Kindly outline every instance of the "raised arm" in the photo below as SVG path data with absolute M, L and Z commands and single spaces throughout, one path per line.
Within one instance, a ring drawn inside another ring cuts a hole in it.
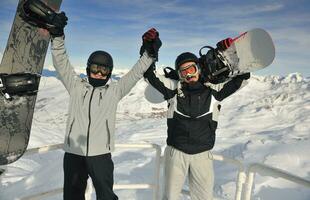
M 28 16 L 32 15 L 32 19 L 36 19 L 36 22 L 42 25 L 46 29 L 48 30 L 50 34 L 52 39 L 51 48 L 52 52 L 53 64 L 60 76 L 60 79 L 65 86 L 69 93 L 75 85 L 76 80 L 80 79 L 78 75 L 74 71 L 74 70 L 69 61 L 66 51 L 64 41 L 64 29 L 67 24 L 68 19 L 64 12 L 58 13 L 55 12 L 49 8 L 43 3 L 39 1 L 28 1 L 29 5 Z
M 250 73 L 245 73 L 247 74 L 239 75 L 235 77 L 231 80 L 223 85 L 223 87 L 218 91 L 212 89 L 212 95 L 217 99 L 215 100 L 221 101 L 228 97 L 229 96 L 234 93 L 244 85 L 248 82 L 244 81 L 247 80 L 250 78 Z
M 119 97 L 121 98 L 123 97 L 130 92 L 130 91 L 135 85 L 143 76 L 144 72 L 149 68 L 154 61 L 154 58 L 150 57 L 147 53 L 144 53 L 143 55 L 133 67 L 130 71 L 119 80 L 117 84 L 118 86 Z
M 69 93 L 70 93 L 78 81 L 81 81 L 81 79 L 76 73 L 69 60 L 68 56 L 66 52 L 64 41 L 64 36 L 60 36 L 62 37 L 56 37 L 52 39 L 52 44 L 51 48 L 52 52 L 53 64 L 58 73 L 60 77 L 60 79 Z
M 153 69 L 154 69 L 154 67 L 150 67 L 145 73 L 144 76 L 147 80 L 149 84 L 150 84 L 163 95 L 165 100 L 167 100 L 173 97 L 174 97 L 177 92 L 177 81 L 165 77 L 165 76 L 157 74 L 156 75 Z
M 131 70 L 118 81 L 118 90 L 119 98 L 121 98 L 128 94 L 132 88 L 137 82 L 139 80 L 143 77 L 143 75 L 148 68 L 158 59 L 158 52 L 161 45 L 161 41 L 159 38 L 159 34 L 156 29 L 153 28 L 144 33 L 142 37 L 143 43 L 140 52 L 141 57 Z

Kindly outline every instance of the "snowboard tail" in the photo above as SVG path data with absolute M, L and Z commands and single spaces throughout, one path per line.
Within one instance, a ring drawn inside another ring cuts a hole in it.
M 37 93 L 37 89 L 39 85 L 40 79 L 49 43 L 50 36 L 47 30 L 37 27 L 32 24 L 27 22 L 22 18 L 23 14 L 23 5 L 28 0 L 20 0 L 17 9 L 7 44 L 0 66 L 0 152 L 0 165 L 5 165 L 14 162 L 23 155 L 28 145 L 30 134 L 33 115 Z M 62 0 L 42 0 L 46 5 L 54 10 L 59 10 Z
M 232 45 L 226 50 L 223 53 L 224 58 L 230 63 L 232 70 L 246 72 L 253 72 L 264 68 L 270 65 L 273 61 L 275 57 L 275 49 L 274 44 L 271 37 L 265 30 L 257 28 L 244 33 L 237 37 L 233 39 Z
M 200 56 L 199 60 L 203 76 L 207 79 L 205 80 L 214 84 L 221 83 L 226 81 L 230 78 L 243 73 L 252 72 L 262 69 L 270 65 L 273 61 L 275 57 L 275 49 L 274 44 L 271 37 L 265 30 L 257 28 L 243 33 L 232 40 L 232 44 L 226 50 L 222 51 L 216 48 L 209 46 L 205 46 L 201 48 L 199 52 Z M 202 54 L 202 50 L 206 48 L 210 49 L 206 54 Z

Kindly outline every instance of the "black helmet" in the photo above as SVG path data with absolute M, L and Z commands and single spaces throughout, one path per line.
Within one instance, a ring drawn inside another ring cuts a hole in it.
M 196 64 L 198 63 L 198 59 L 196 55 L 192 53 L 188 52 L 185 52 L 181 54 L 176 58 L 175 65 L 175 69 L 178 70 L 179 70 L 179 67 L 183 64 L 187 62 L 191 62 L 191 61 L 196 63 Z
M 108 53 L 104 51 L 94 51 L 89 57 L 87 63 L 87 69 L 86 69 L 88 77 L 90 73 L 89 68 L 91 64 L 95 64 L 102 65 L 109 68 L 112 73 L 113 67 L 113 61 L 112 56 Z

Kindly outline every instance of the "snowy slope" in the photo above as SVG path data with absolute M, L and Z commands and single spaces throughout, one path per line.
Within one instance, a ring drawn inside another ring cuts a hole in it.
M 268 76 L 269 77 L 255 76 L 250 79 L 250 84 L 222 102 L 222 107 L 214 152 L 241 160 L 246 163 L 259 162 L 288 171 L 299 176 L 310 179 L 310 117 L 310 87 L 309 79 L 304 78 L 299 74 L 291 74 L 286 77 Z M 144 98 L 143 94 L 146 84 L 142 79 L 136 86 L 120 103 L 117 114 L 117 143 L 130 143 L 149 142 L 159 144 L 164 150 L 166 135 L 166 122 L 165 117 L 166 103 L 158 104 L 150 104 Z M 8 166 L 7 172 L 1 177 L 0 194 L 0 200 L 12 200 L 22 196 L 57 188 L 62 186 L 63 179 L 62 166 L 63 151 L 59 150 L 42 155 L 26 156 Z M 41 84 L 36 106 L 29 148 L 37 147 L 49 144 L 54 144 L 63 142 L 68 103 L 68 96 L 63 86 L 52 71 L 46 71 Z M 115 183 L 151 183 L 154 160 L 154 152 L 142 150 L 118 150 L 112 155 L 115 162 Z M 310 200 L 310 190 L 281 179 L 276 179 L 269 177 L 264 177 L 257 175 L 255 183 L 255 199 L 271 200 L 275 199 L 292 200 Z M 234 181 L 236 174 L 236 169 L 220 162 L 215 162 L 216 179 L 214 188 L 216 199 L 233 199 L 235 187 Z M 150 199 L 151 191 L 117 190 L 120 199 L 137 199 L 141 200 Z M 50 199 L 62 199 L 60 194 Z

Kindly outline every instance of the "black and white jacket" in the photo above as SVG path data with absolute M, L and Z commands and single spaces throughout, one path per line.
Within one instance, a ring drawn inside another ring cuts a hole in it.
M 166 77 L 162 75 L 156 74 L 149 69 L 144 75 L 148 82 L 163 95 L 168 104 L 168 112 L 167 119 L 168 131 L 167 145 L 173 146 L 175 148 L 189 154 L 196 154 L 213 148 L 215 141 L 215 133 L 218 123 L 218 115 L 221 107 L 220 102 L 224 99 L 232 94 L 247 82 L 238 76 L 223 84 L 216 85 L 197 83 L 193 85 L 189 85 Z

